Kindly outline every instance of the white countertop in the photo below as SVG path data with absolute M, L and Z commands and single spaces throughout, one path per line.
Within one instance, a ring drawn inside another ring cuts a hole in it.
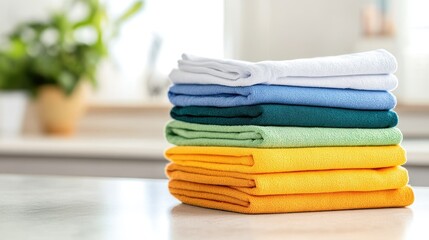
M 107 157 L 112 158 L 149 158 L 158 159 L 162 158 L 164 150 L 170 146 L 166 140 L 155 138 L 151 139 L 147 138 L 100 138 L 80 137 L 72 138 L 50 137 L 24 137 L 22 138 L 0 139 L 0 155 L 5 155 L 12 156 L 16 155 L 21 156 L 44 156 L 67 157 L 88 157 L 103 158 Z
M 416 202 L 409 208 L 375 209 L 283 214 L 246 215 L 202 208 L 181 204 L 168 194 L 167 180 L 93 178 L 73 177 L 58 177 L 15 175 L 0 175 L 0 232 L 3 239 L 66 240 L 73 239 L 87 240 L 98 239 L 114 240 L 151 239 L 265 239 L 389 239 L 427 239 L 427 225 L 429 221 L 429 188 L 416 188 Z

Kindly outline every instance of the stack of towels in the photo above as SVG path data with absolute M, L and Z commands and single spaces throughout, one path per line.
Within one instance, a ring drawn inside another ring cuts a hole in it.
M 406 160 L 405 151 L 400 145 L 403 136 L 396 126 L 399 119 L 393 110 L 397 99 L 389 92 L 397 87 L 397 79 L 393 74 L 397 68 L 397 63 L 393 55 L 383 49 L 367 52 L 337 56 L 281 61 L 267 61 L 255 63 L 233 60 L 222 60 L 183 55 L 178 68 L 172 71 L 170 78 L 174 84 L 169 91 L 169 99 L 175 105 L 171 112 L 173 120 L 166 126 L 166 137 L 169 142 L 178 146 L 167 149 L 165 156 L 170 162 L 166 169 L 171 194 L 184 203 L 198 206 L 244 213 L 272 213 L 391 207 L 403 207 L 411 204 L 414 199 L 413 191 L 408 185 L 408 173 L 402 166 Z

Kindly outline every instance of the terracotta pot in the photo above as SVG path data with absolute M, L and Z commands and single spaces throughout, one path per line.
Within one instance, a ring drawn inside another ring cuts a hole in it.
M 37 98 L 37 111 L 44 131 L 48 134 L 66 136 L 72 135 L 75 133 L 78 122 L 86 110 L 87 103 L 88 89 L 85 84 L 80 84 L 70 96 L 66 96 L 60 88 L 56 86 L 44 86 L 39 88 Z

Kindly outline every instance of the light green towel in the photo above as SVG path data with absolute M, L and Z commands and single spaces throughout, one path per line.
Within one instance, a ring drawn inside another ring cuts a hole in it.
M 359 146 L 382 145 L 395 145 L 400 143 L 402 139 L 402 134 L 399 129 L 395 128 L 369 129 L 347 128 L 320 128 L 256 126 L 252 125 L 242 126 L 230 126 L 208 125 L 189 123 L 178 121 L 172 121 L 166 125 L 166 138 L 170 143 L 181 146 L 226 146 L 249 147 L 275 148 L 286 147 L 306 147 L 329 146 Z

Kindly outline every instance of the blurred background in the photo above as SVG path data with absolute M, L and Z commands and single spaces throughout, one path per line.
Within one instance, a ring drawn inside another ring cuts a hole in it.
M 166 94 L 169 84 L 168 75 L 183 52 L 210 57 L 243 59 L 248 61 L 277 60 L 340 54 L 384 48 L 396 55 L 399 65 L 397 75 L 400 81 L 398 89 L 394 92 L 398 99 L 399 127 L 404 133 L 404 146 L 408 152 L 408 164 L 412 184 L 429 186 L 429 47 L 429 2 L 422 0 L 327 0 L 323 1 L 305 0 L 183 0 L 179 1 L 169 0 L 120 1 L 106 0 L 57 1 L 53 0 L 0 0 L 0 172 L 7 173 L 162 178 L 164 165 L 163 150 L 169 146 L 163 138 L 163 127 L 169 119 L 169 105 Z

